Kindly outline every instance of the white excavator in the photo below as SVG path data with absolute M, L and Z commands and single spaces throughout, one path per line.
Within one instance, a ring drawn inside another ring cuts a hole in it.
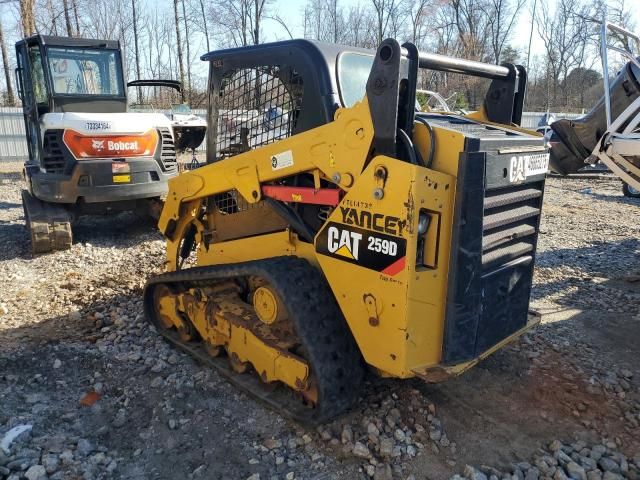
M 552 134 L 550 139 L 551 149 L 550 168 L 557 173 L 566 174 L 574 173 L 589 164 L 602 163 L 623 181 L 623 192 L 625 196 L 640 198 L 640 37 L 626 29 L 609 22 L 605 18 L 601 24 L 600 45 L 603 75 L 604 95 L 598 103 L 584 116 L 574 120 L 562 119 L 551 124 Z M 609 79 L 608 71 L 611 51 L 620 54 L 627 62 L 612 80 Z
M 22 193 L 23 206 L 33 254 L 70 248 L 72 241 L 72 221 L 80 215 L 101 214 L 124 210 L 152 210 L 160 208 L 159 198 L 167 192 L 167 180 L 178 173 L 172 126 L 167 117 L 159 113 L 128 112 L 120 44 L 116 41 L 34 35 L 16 42 L 18 92 L 22 101 L 29 156 L 23 170 L 26 186 Z

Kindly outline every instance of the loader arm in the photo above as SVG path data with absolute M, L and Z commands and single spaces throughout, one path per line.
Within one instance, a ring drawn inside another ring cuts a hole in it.
M 318 170 L 324 178 L 346 192 L 363 170 L 373 141 L 374 129 L 366 98 L 350 109 L 339 109 L 335 115 L 335 121 L 273 144 L 261 147 L 180 175 L 169 182 L 169 193 L 159 221 L 159 229 L 171 241 L 178 242 L 185 231 L 177 227 L 184 212 L 182 206 L 188 204 L 192 208 L 205 198 L 234 189 L 249 203 L 256 203 L 262 199 L 261 184 L 274 181 L 302 173 Z

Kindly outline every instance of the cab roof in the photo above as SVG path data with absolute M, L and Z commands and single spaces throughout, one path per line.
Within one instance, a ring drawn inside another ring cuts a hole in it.
M 375 55 L 375 50 L 336 44 L 327 43 L 308 39 L 294 39 L 289 40 L 224 49 L 212 51 L 201 56 L 201 61 L 222 61 L 240 56 L 252 56 L 261 57 L 265 55 L 271 55 L 277 52 L 293 54 L 293 52 L 305 55 L 332 68 L 335 67 L 336 60 L 339 54 L 343 52 L 347 52 L 362 53 L 370 55 Z
M 118 40 L 109 40 L 93 39 L 44 35 L 36 34 L 18 41 L 17 43 L 25 42 L 30 43 L 36 42 L 42 45 L 49 46 L 69 47 L 82 48 L 100 48 L 120 50 L 120 45 Z

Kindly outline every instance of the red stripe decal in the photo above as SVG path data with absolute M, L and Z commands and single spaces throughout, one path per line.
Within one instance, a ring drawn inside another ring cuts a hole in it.
M 340 203 L 340 199 L 342 192 L 340 189 L 328 188 L 322 188 L 317 190 L 311 187 L 294 187 L 275 185 L 265 185 L 261 187 L 264 195 L 285 202 L 293 202 L 322 205 L 336 206 Z
M 405 266 L 406 256 L 404 256 L 399 259 L 384 269 L 381 273 L 386 274 L 384 275 L 394 276 L 403 270 Z

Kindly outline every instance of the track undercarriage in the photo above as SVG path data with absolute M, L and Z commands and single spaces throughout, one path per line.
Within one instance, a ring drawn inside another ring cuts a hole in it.
M 30 234 L 33 254 L 39 254 L 59 250 L 66 250 L 71 247 L 72 241 L 71 216 L 65 208 L 51 203 L 46 203 L 34 198 L 28 191 L 22 190 L 22 200 L 27 228 Z
M 344 410 L 344 406 L 351 403 L 363 375 L 362 361 L 352 337 L 345 334 L 346 324 L 324 280 L 306 261 L 291 257 L 276 258 L 216 267 L 196 267 L 158 276 L 150 281 L 145 292 L 145 311 L 150 322 L 168 339 L 212 366 L 253 395 L 285 415 L 306 423 L 323 422 Z M 237 375 L 253 370 L 256 375 Z

